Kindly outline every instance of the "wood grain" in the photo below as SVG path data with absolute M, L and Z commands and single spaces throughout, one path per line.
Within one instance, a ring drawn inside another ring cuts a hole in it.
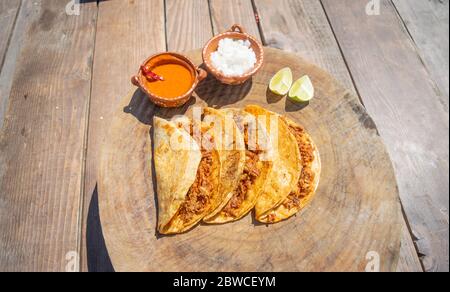
M 315 140 L 321 154 L 323 174 L 316 198 L 310 207 L 296 217 L 284 222 L 269 226 L 254 225 L 250 215 L 235 223 L 216 226 L 198 226 L 190 232 L 176 236 L 160 237 L 155 234 L 156 214 L 153 172 L 152 168 L 151 121 L 155 114 L 166 118 L 185 112 L 189 106 L 180 109 L 160 110 L 151 104 L 140 91 L 132 91 L 118 108 L 102 149 L 99 189 L 99 205 L 105 239 L 114 267 L 118 271 L 340 271 L 344 270 L 363 271 L 367 264 L 366 255 L 370 250 L 380 253 L 382 271 L 392 271 L 396 269 L 400 247 L 401 216 L 395 177 L 390 161 L 373 122 L 353 95 L 336 83 L 330 75 L 292 54 L 267 48 L 265 65 L 252 81 L 240 87 L 218 86 L 217 81 L 209 77 L 198 89 L 190 106 L 210 104 L 219 107 L 242 107 L 247 104 L 257 104 L 286 115 L 304 125 Z M 316 85 L 317 98 L 307 106 L 300 107 L 284 99 L 273 102 L 267 91 L 267 83 L 279 67 L 290 65 L 296 75 L 309 74 Z M 196 63 L 201 61 L 201 50 L 188 54 Z
M 211 15 L 214 32 L 215 35 L 221 33 L 230 29 L 233 24 L 239 24 L 243 26 L 246 30 L 246 32 L 258 39 L 260 42 L 261 39 L 257 23 L 256 24 L 255 15 L 251 0 L 231 0 L 227 1 L 215 0 L 210 0 Z
M 7 52 L 10 42 L 13 31 L 19 11 L 21 0 L 0 0 L 0 128 L 0 130 L 3 124 L 3 117 L 5 109 L 5 105 L 7 100 L 9 96 L 9 91 L 6 87 L 8 86 L 2 86 L 2 79 L 6 78 L 1 76 L 6 73 L 9 78 L 14 73 L 10 71 L 3 73 L 3 69 L 6 58 Z
M 402 230 L 401 245 L 399 259 L 399 261 L 396 272 L 423 272 L 423 269 L 415 248 L 413 238 L 412 240 L 410 232 L 408 229 L 405 222 L 403 225 Z
M 426 271 L 448 271 L 448 248 L 449 228 L 448 221 L 449 195 L 449 122 L 448 113 L 442 103 L 442 97 L 435 89 L 434 84 L 390 1 L 381 1 L 380 15 L 368 16 L 365 12 L 366 1 L 343 0 L 341 5 L 335 5 L 334 1 L 322 1 L 367 110 L 373 117 L 387 146 L 395 168 L 403 205 L 414 235 L 418 239 L 417 244 Z
M 16 19 L 20 5 L 21 1 L 19 0 L 0 0 L 0 41 L 1 39 L 0 46 L 0 69 L 2 68 L 4 59 L 9 42 L 10 38 Z
M 273 0 L 257 0 L 255 4 L 261 19 L 261 25 L 265 40 L 268 46 L 296 53 L 311 62 L 316 64 L 330 72 L 344 87 L 356 93 L 350 76 L 324 12 L 322 7 L 319 1 Z M 302 76 L 296 76 L 293 78 L 299 78 Z
M 415 44 L 431 76 L 436 83 L 442 93 L 441 100 L 448 112 L 449 100 L 449 37 L 449 0 L 434 0 L 430 1 L 414 0 L 392 0 Z
M 327 19 L 327 17 L 319 1 L 298 1 L 284 0 L 280 1 L 268 0 L 257 0 L 255 4 L 261 18 L 261 26 L 268 45 L 297 53 L 311 62 L 318 64 L 329 72 L 346 88 L 356 95 L 357 93 L 345 62 Z M 402 246 L 402 251 L 401 256 L 405 255 L 409 259 L 415 257 L 417 261 L 411 260 L 401 260 L 399 266 L 399 270 L 406 270 L 412 267 L 403 267 L 403 263 L 408 262 L 417 263 L 418 257 L 410 238 Z M 417 270 L 421 269 L 421 265 L 417 265 L 412 269 Z M 405 224 L 402 230 L 408 230 Z M 295 76 L 296 79 L 301 76 Z
M 96 3 L 86 3 L 81 6 L 81 14 L 75 18 L 65 14 L 65 1 L 53 0 L 41 1 L 28 1 L 33 8 L 27 16 L 31 24 L 27 30 L 14 79 L 3 129 L 0 138 L 0 244 L 0 271 L 65 271 L 69 260 L 73 260 L 72 269 L 78 270 L 77 258 L 68 252 L 78 253 L 80 242 L 80 207 L 82 187 L 83 143 L 85 136 L 94 43 L 94 35 L 96 19 Z
M 169 51 L 182 51 L 191 50 L 203 47 L 206 42 L 211 38 L 213 34 L 211 20 L 209 11 L 208 0 L 166 0 L 166 11 L 167 47 Z
M 96 185 L 100 146 L 105 133 L 111 122 L 111 116 L 116 111 L 116 107 L 122 96 L 126 95 L 130 88 L 130 77 L 135 74 L 143 60 L 155 53 L 165 50 L 164 15 L 164 0 L 137 0 L 133 1 L 123 0 L 118 1 L 103 1 L 99 3 L 98 20 L 96 38 L 96 48 L 94 62 L 89 124 L 89 131 L 86 164 L 86 176 L 84 188 L 84 208 L 82 264 L 82 271 L 88 271 L 87 249 L 94 250 L 97 243 L 93 242 L 86 243 L 88 212 L 92 195 Z M 90 251 L 92 257 L 97 256 Z

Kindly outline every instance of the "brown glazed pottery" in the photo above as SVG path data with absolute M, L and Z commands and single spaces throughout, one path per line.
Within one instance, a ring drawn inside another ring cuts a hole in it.
M 167 52 L 154 55 L 145 60 L 139 70 L 138 74 L 132 77 L 131 80 L 132 84 L 140 88 L 149 98 L 152 102 L 161 107 L 170 108 L 179 107 L 185 104 L 191 97 L 198 84 L 207 77 L 207 72 L 199 67 L 194 65 L 190 59 L 180 54 L 171 52 Z M 181 64 L 190 71 L 193 80 L 191 88 L 185 93 L 174 98 L 170 98 L 159 96 L 151 92 L 146 84 L 148 84 L 148 80 L 146 83 L 146 77 L 143 72 L 142 67 L 147 67 L 151 70 L 158 66 L 173 63 Z
M 238 24 L 234 24 L 231 29 L 227 31 L 212 38 L 205 46 L 203 50 L 203 61 L 205 66 L 209 73 L 210 73 L 221 82 L 225 84 L 232 85 L 237 85 L 241 84 L 245 82 L 260 70 L 263 64 L 264 60 L 264 53 L 262 45 L 253 37 L 246 33 L 244 28 Z M 211 62 L 211 54 L 216 51 L 217 52 L 219 41 L 225 38 L 247 40 L 251 43 L 251 47 L 256 54 L 257 62 L 254 68 L 249 72 L 243 75 L 237 76 L 226 76 L 221 72 L 214 67 Z

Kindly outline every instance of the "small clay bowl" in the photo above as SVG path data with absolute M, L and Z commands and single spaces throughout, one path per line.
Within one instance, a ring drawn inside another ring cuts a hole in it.
M 167 52 L 154 55 L 145 60 L 139 70 L 138 74 L 131 78 L 131 83 L 141 89 L 149 98 L 152 102 L 161 107 L 168 108 L 172 108 L 179 107 L 185 104 L 191 97 L 198 84 L 207 77 L 207 72 L 199 67 L 194 65 L 190 59 L 180 54 L 171 52 Z M 146 85 L 148 83 L 147 78 L 142 71 L 142 67 L 148 66 L 151 70 L 161 64 L 176 63 L 185 66 L 190 72 L 193 77 L 192 86 L 187 92 L 179 96 L 172 98 L 168 98 L 156 95 L 150 91 Z
M 263 64 L 264 60 L 264 53 L 263 46 L 253 37 L 246 33 L 244 28 L 238 24 L 234 24 L 231 29 L 225 32 L 214 37 L 208 41 L 203 50 L 203 61 L 207 70 L 217 79 L 221 82 L 228 85 L 239 85 L 244 83 L 260 70 Z M 211 54 L 216 51 L 217 51 L 220 39 L 221 40 L 225 38 L 247 40 L 251 43 L 251 47 L 256 55 L 257 61 L 253 69 L 247 73 L 243 75 L 237 76 L 226 76 L 212 65 L 211 58 Z

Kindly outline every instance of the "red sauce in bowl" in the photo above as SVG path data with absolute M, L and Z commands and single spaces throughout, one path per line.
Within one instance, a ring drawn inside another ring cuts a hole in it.
M 159 62 L 148 62 L 153 64 L 149 64 L 147 65 L 152 72 L 163 78 L 163 80 L 158 80 L 146 79 L 143 84 L 152 94 L 168 99 L 172 98 L 176 98 L 185 94 L 191 89 L 195 81 L 195 73 L 181 60 L 171 57 L 173 58 L 167 58 Z

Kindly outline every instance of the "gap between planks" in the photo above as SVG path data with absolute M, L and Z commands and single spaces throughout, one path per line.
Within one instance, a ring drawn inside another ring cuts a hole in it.
M 120 1 L 102 1 L 98 7 L 98 14 L 94 62 L 93 69 L 89 123 L 89 129 L 87 141 L 87 152 L 85 160 L 85 169 L 84 194 L 81 254 L 81 270 L 86 271 L 90 269 L 102 268 L 103 262 L 96 261 L 102 256 L 97 257 L 96 253 L 100 251 L 101 239 L 93 227 L 97 222 L 98 213 L 91 213 L 92 199 L 91 194 L 95 189 L 97 178 L 97 166 L 103 137 L 109 121 L 109 117 L 117 110 L 117 105 L 121 98 L 127 94 L 131 87 L 129 79 L 131 75 L 135 73 L 140 63 L 151 54 L 166 50 L 165 19 L 164 0 L 146 0 Z M 146 25 L 148 17 L 152 17 L 153 21 L 151 28 Z M 135 37 L 143 31 L 147 32 L 140 37 Z M 116 72 L 108 77 L 110 71 Z M 123 60 L 123 56 L 129 56 Z
M 394 0 L 390 0 L 393 8 L 404 30 L 415 50 L 419 59 L 429 76 L 431 76 L 430 80 L 433 84 L 432 85 L 439 96 L 447 95 L 447 105 L 444 100 L 442 103 L 447 114 L 449 109 L 448 106 L 448 93 L 444 92 L 446 89 L 441 89 L 435 77 L 437 77 L 433 73 L 431 68 L 432 64 L 428 64 L 424 57 L 423 53 L 418 44 L 406 22 L 404 18 L 400 12 L 398 6 Z M 448 75 L 447 78 L 448 80 Z
M 20 41 L 16 39 L 16 31 L 18 26 L 20 26 L 17 22 L 22 9 L 22 0 L 18 0 L 17 8 L 12 7 L 12 9 L 16 9 L 12 22 L 8 22 L 7 14 L 4 19 L 0 21 L 2 25 L 2 34 L 7 34 L 1 37 L 7 39 L 6 44 L 0 47 L 0 131 L 3 127 L 4 115 L 6 112 L 6 108 L 13 80 L 12 81 L 15 66 L 15 62 L 17 58 L 19 49 L 18 49 Z M 4 6 L 6 1 L 10 4 L 14 1 L 6 0 L 1 0 L 0 5 Z M 8 13 L 8 9 L 0 12 L 1 13 Z M 3 23 L 6 18 L 7 24 Z
M 20 0 L 19 3 L 18 7 L 15 13 L 13 21 L 11 27 L 10 32 L 9 30 L 8 34 L 4 50 L 3 56 L 1 56 L 0 65 L 0 72 L 2 72 L 5 61 L 6 60 L 7 52 L 9 48 L 11 41 L 16 25 L 19 13 L 21 9 L 22 4 L 22 0 Z
M 164 0 L 164 11 L 165 27 L 166 49 L 167 51 L 168 47 L 168 43 L 167 20 L 167 6 L 166 0 Z M 264 34 L 261 26 L 259 22 L 257 24 L 262 42 L 265 44 Z M 208 0 L 208 4 L 209 6 L 208 8 L 210 12 L 210 19 L 212 30 L 213 28 L 213 22 L 211 10 L 211 0 Z M 254 0 L 251 0 L 254 14 L 258 14 L 257 8 Z M 87 145 L 89 137 L 88 138 L 89 132 L 89 127 L 87 128 L 86 139 L 86 145 Z M 344 57 L 341 49 L 339 45 L 339 49 L 341 50 L 341 54 L 345 62 L 346 62 L 346 61 Z M 83 199 L 83 209 L 88 207 L 89 206 L 85 206 L 85 203 Z M 91 96 L 92 94 L 92 77 L 91 79 Z M 85 190 L 83 193 L 83 198 L 85 198 L 86 194 Z M 362 102 L 359 92 L 358 95 L 357 95 L 361 102 Z M 85 216 L 85 211 L 87 210 L 83 210 L 82 216 Z M 353 77 L 351 73 L 349 69 L 350 75 L 352 77 L 352 81 L 354 82 Z M 83 159 L 84 163 L 86 162 L 86 155 Z M 85 149 L 85 154 L 87 151 L 87 146 Z M 88 127 L 89 125 L 89 118 L 88 120 Z M 348 66 L 347 63 L 346 64 L 348 70 Z M 82 248 L 80 244 L 80 249 Z M 83 166 L 86 167 L 86 164 Z M 330 26 L 332 28 L 331 23 Z M 94 44 L 94 48 L 95 50 L 95 46 Z M 90 108 L 89 106 L 89 110 L 90 112 Z M 83 183 L 84 185 L 84 181 L 83 179 Z M 334 37 L 336 38 L 335 34 Z M 98 9 L 97 12 L 98 14 Z M 333 33 L 334 35 L 334 30 Z
M 55 192 L 61 191 L 67 188 L 70 190 L 70 182 L 71 176 L 66 186 L 64 183 L 62 187 L 56 186 L 55 190 L 51 189 L 48 195 L 48 199 L 53 201 L 54 205 L 59 202 L 59 213 L 52 217 L 47 217 L 47 224 L 50 221 L 55 224 L 56 230 L 50 230 L 51 226 L 45 224 L 36 226 L 37 228 L 42 227 L 42 232 L 38 229 L 34 229 L 29 226 L 28 221 L 30 219 L 29 214 L 24 215 L 24 220 L 19 223 L 24 223 L 24 226 L 30 230 L 22 234 L 27 237 L 21 240 L 16 240 L 15 242 L 7 241 L 9 245 L 15 245 L 17 251 L 11 251 L 13 260 L 20 259 L 21 253 L 26 253 L 30 252 L 30 249 L 25 248 L 27 244 L 45 235 L 46 231 L 50 234 L 57 234 L 54 236 L 61 236 L 61 241 L 53 241 L 50 239 L 44 237 L 44 239 L 50 240 L 49 245 L 45 245 L 45 242 L 41 242 L 39 246 L 29 246 L 33 249 L 38 249 L 38 252 L 44 252 L 48 251 L 50 254 L 49 258 L 44 257 L 46 255 L 34 254 L 26 260 L 15 265 L 8 264 L 4 269 L 37 270 L 64 270 L 64 255 L 60 254 L 61 258 L 58 257 L 59 252 L 63 253 L 67 250 L 62 250 L 58 249 L 60 243 L 67 248 L 64 244 L 73 245 L 70 250 L 76 251 L 78 247 L 79 236 L 77 233 L 79 226 L 79 199 L 82 193 L 77 191 L 71 195 L 72 194 L 63 192 L 62 197 L 55 196 Z M 93 3 L 87 5 L 86 9 L 82 8 L 82 13 L 86 13 L 86 16 L 81 16 L 80 21 L 69 20 L 63 16 L 64 6 L 60 6 L 60 3 L 54 1 L 50 3 L 49 2 L 29 1 L 22 2 L 15 21 L 15 26 L 11 37 L 7 56 L 8 60 L 4 63 L 2 73 L 3 75 L 6 63 L 11 70 L 11 82 L 8 97 L 12 94 L 16 96 L 22 94 L 25 99 L 28 97 L 27 88 L 23 89 L 23 86 L 18 85 L 17 80 L 17 74 L 19 74 L 21 67 L 19 66 L 25 66 L 23 55 L 25 50 L 32 48 L 42 48 L 46 49 L 47 44 L 39 44 L 39 38 L 33 37 L 25 42 L 21 42 L 25 37 L 24 35 L 30 32 L 31 29 L 35 28 L 38 33 L 42 33 L 44 37 L 49 37 L 51 42 L 52 41 L 58 42 L 59 40 L 50 32 L 46 32 L 50 29 L 45 29 L 40 30 L 31 25 L 37 21 L 37 17 L 42 17 L 46 14 L 38 9 L 42 9 L 51 16 L 50 19 L 55 20 L 59 16 L 61 16 L 60 20 L 63 21 L 63 24 L 67 23 L 69 29 L 74 25 L 74 35 L 69 34 L 70 38 L 69 41 L 75 42 L 83 35 L 82 31 L 80 35 L 76 35 L 78 29 L 85 29 L 89 31 L 89 22 L 95 23 L 95 4 Z M 70 154 L 75 154 L 74 163 L 79 162 L 80 166 L 75 168 L 74 174 L 75 173 L 81 177 L 74 180 L 73 186 L 81 187 L 83 162 L 84 157 L 82 143 L 78 143 L 78 141 L 82 142 L 87 129 L 83 129 L 79 129 L 81 139 L 78 139 L 77 144 L 75 144 L 80 146 L 79 153 L 77 148 L 75 152 Z M 13 130 L 17 130 L 13 128 L 23 126 L 23 123 L 17 123 L 15 119 L 10 119 L 8 126 L 2 126 L 2 134 L 9 133 L 5 139 L 12 144 L 17 142 L 12 133 L 5 127 L 9 127 Z M 8 102 L 9 106 L 8 113 L 13 115 L 17 114 L 19 118 L 16 120 L 20 121 L 20 116 L 24 112 L 9 112 L 17 107 L 23 106 L 17 98 L 9 98 Z M 69 214 L 63 212 L 70 212 L 72 211 L 77 212 L 73 221 L 74 223 L 71 228 L 68 224 L 70 229 L 66 229 L 64 225 L 66 223 L 60 221 L 62 217 Z M 76 76 L 75 81 L 88 82 L 87 85 L 85 82 L 83 87 L 87 89 L 86 94 L 82 96 L 88 99 L 91 91 L 89 89 L 91 79 L 83 79 L 83 77 Z M 89 51 L 93 48 L 94 42 L 93 44 L 90 34 L 88 38 L 74 44 L 86 45 Z M 59 161 L 51 160 L 50 158 L 49 166 L 53 166 L 52 170 L 58 171 L 61 165 Z M 35 209 L 36 213 L 33 213 L 33 216 L 41 216 L 46 210 L 41 211 L 41 209 Z M 32 162 L 27 162 L 26 156 L 25 158 L 24 157 L 25 162 L 21 163 L 20 162 L 13 164 L 16 166 L 26 165 L 28 163 L 32 164 Z M 49 98 L 55 96 L 50 89 L 45 88 L 44 93 L 48 93 Z M 63 49 L 67 49 L 69 53 L 77 53 L 74 49 L 69 46 L 65 47 L 63 45 Z M 63 202 L 69 204 L 74 207 L 66 210 L 62 207 Z M 25 168 L 25 175 L 30 175 L 33 180 L 36 176 Z M 5 197 L 9 200 L 15 199 L 15 196 L 20 196 L 14 193 Z M 58 82 L 56 88 L 60 85 L 60 89 L 64 89 L 66 85 L 64 82 Z M 41 186 L 43 192 L 49 192 L 49 190 L 43 182 Z M 86 112 L 89 108 L 84 108 L 81 112 L 81 117 L 85 117 Z M 42 128 L 49 131 L 50 134 L 53 129 L 43 124 Z M 61 172 L 56 172 L 54 180 L 57 181 L 60 177 Z M 33 154 L 28 151 L 27 156 L 31 155 L 31 161 L 35 160 Z M 61 27 L 55 27 L 56 33 L 61 33 Z M 9 233 L 16 232 L 17 227 L 13 226 Z M 66 59 L 61 56 L 57 56 L 59 60 L 63 60 L 60 62 L 65 62 Z M 33 198 L 32 193 L 26 193 L 28 198 Z M 14 208 L 8 212 L 21 212 Z M 48 210 L 51 205 L 47 204 L 43 208 Z M 86 106 L 86 101 L 79 104 L 82 106 Z M 77 102 L 73 107 L 75 111 L 78 106 Z M 45 170 L 43 175 L 47 175 L 50 171 Z M 36 74 L 36 78 L 41 78 L 40 74 Z M 47 159 L 48 155 L 44 155 L 42 159 Z M 55 65 L 63 65 L 66 63 L 58 63 Z M 54 24 L 50 21 L 49 28 Z M 94 33 L 94 29 L 92 27 L 90 32 Z M 91 68 L 87 68 L 90 75 Z M 33 91 L 31 94 L 40 94 Z M 44 221 L 40 221 L 41 223 L 37 222 L 35 224 L 41 224 Z M 49 72 L 54 73 L 50 67 Z M 14 49 L 14 54 L 9 52 Z M 70 237 L 70 241 L 64 241 Z M 51 252 L 54 245 L 56 248 Z M 55 150 L 54 145 L 51 150 Z M 51 6 L 54 2 L 55 7 Z M 87 57 L 92 57 L 88 55 L 84 55 Z M 69 57 L 69 66 L 71 61 Z M 62 174 L 66 175 L 64 170 Z M 12 236 L 8 234 L 4 236 Z M 34 137 L 29 138 L 34 140 Z M 28 238 L 30 242 L 26 241 Z M 69 197 L 72 196 L 73 200 Z M 39 6 L 40 3 L 43 6 Z M 47 69 L 43 66 L 42 68 Z M 75 56 L 75 58 L 80 56 Z
M 267 43 L 265 38 L 263 29 L 261 25 L 260 17 L 257 6 L 255 2 L 255 0 L 251 0 L 251 2 L 253 10 L 255 16 L 255 20 L 257 25 L 261 41 L 263 45 L 263 46 L 267 46 Z
M 329 16 L 325 8 L 322 0 L 319 1 L 321 5 L 328 22 L 330 28 L 337 45 L 340 53 L 347 69 L 355 90 L 357 96 L 361 104 L 365 108 L 364 102 L 360 93 L 354 77 L 351 71 L 347 60 L 344 53 L 341 45 L 338 39 L 334 28 L 331 23 Z M 415 252 L 419 261 L 422 271 L 425 271 L 425 269 L 422 261 L 420 260 L 419 253 L 417 246 L 415 243 L 416 240 L 413 233 L 409 222 L 404 209 L 404 206 L 401 200 L 399 200 L 400 205 L 402 214 L 401 215 L 403 219 L 405 226 L 413 244 Z M 402 244 L 403 246 L 403 241 Z
M 304 1 L 296 2 L 297 7 L 293 7 L 288 11 L 283 10 L 286 6 L 295 3 L 293 2 L 286 2 L 284 7 L 283 3 L 278 3 L 278 7 L 271 11 L 270 1 L 253 1 L 253 4 L 257 6 L 262 14 L 261 22 L 260 24 L 268 38 L 266 42 L 279 48 L 291 50 L 299 53 L 318 50 L 323 50 L 322 56 L 316 56 L 312 53 L 306 53 L 303 57 L 309 58 L 312 62 L 321 64 L 322 67 L 334 73 L 342 84 L 349 89 L 353 88 L 356 96 L 362 101 L 360 93 L 357 90 L 353 76 L 333 28 L 321 2 L 312 2 Z M 302 39 L 305 43 L 308 38 L 313 44 L 305 45 L 299 44 L 293 41 L 298 34 L 318 33 L 318 28 L 320 33 L 327 35 L 320 40 L 310 36 Z M 410 235 L 409 240 L 403 244 L 402 255 L 411 258 L 416 257 L 417 261 L 410 262 L 418 262 L 417 252 L 412 248 L 412 239 Z M 294 21 L 291 19 L 299 19 L 302 17 L 298 13 L 302 14 L 305 13 L 314 20 L 313 13 L 317 13 L 320 18 L 320 14 L 324 14 L 323 21 L 326 25 L 326 28 L 321 26 L 320 22 L 310 20 Z M 303 33 L 294 31 L 297 27 L 305 32 Z M 295 32 L 288 33 L 284 32 L 289 28 Z M 342 65 L 340 62 L 336 63 L 337 58 L 343 60 Z M 403 267 L 399 266 L 399 270 L 408 270 Z M 329 39 L 324 44 L 322 39 Z M 286 17 L 285 21 L 277 19 Z M 417 270 L 421 269 L 420 265 L 417 265 Z M 330 29 L 330 33 L 325 32 Z M 334 45 L 329 43 L 334 41 Z M 404 265 L 405 261 L 400 262 Z M 408 227 L 404 226 L 405 230 Z M 280 36 L 280 30 L 282 35 Z
M 439 239 L 439 234 L 436 234 L 439 227 L 437 227 L 433 230 L 432 226 L 442 224 L 441 220 L 434 219 L 429 217 L 434 216 L 429 214 L 430 210 L 436 205 L 440 204 L 439 198 L 430 202 L 434 204 L 425 209 L 421 208 L 417 209 L 410 204 L 416 200 L 420 203 L 420 199 L 417 197 L 410 197 L 411 201 L 406 200 L 405 194 L 412 193 L 411 195 L 414 196 L 414 192 L 411 188 L 408 192 L 408 184 L 406 181 L 406 177 L 410 177 L 405 169 L 401 170 L 398 166 L 400 162 L 398 157 L 393 156 L 393 164 L 397 163 L 396 167 L 400 190 L 403 189 L 402 196 L 403 199 L 402 204 L 403 207 L 408 206 L 408 208 L 402 208 L 408 213 L 411 220 L 407 220 L 408 224 L 412 224 L 413 230 L 412 238 L 416 240 L 415 245 L 415 249 L 420 251 L 419 254 L 421 261 L 421 265 L 426 266 L 426 270 L 430 270 L 434 268 L 435 261 L 439 263 L 445 262 L 445 258 L 440 258 L 438 250 L 441 248 L 442 253 L 445 257 L 445 239 Z M 416 66 L 417 74 L 410 78 L 417 78 L 417 76 L 426 76 L 425 80 L 430 82 L 422 87 L 421 91 L 428 91 L 428 94 L 432 97 L 437 97 L 437 100 L 430 99 L 430 107 L 435 109 L 440 109 L 436 112 L 437 117 L 434 115 L 428 115 L 425 117 L 436 122 L 437 127 L 447 128 L 447 134 L 448 132 L 448 117 L 446 124 L 445 119 L 439 121 L 439 113 L 445 110 L 445 108 L 439 108 L 438 104 L 440 100 L 435 81 L 430 75 L 426 65 L 420 55 L 421 52 L 413 40 L 405 28 L 405 24 L 395 9 L 391 0 L 383 1 L 382 9 L 385 9 L 381 17 L 385 17 L 386 21 L 390 21 L 393 26 L 387 37 L 391 37 L 397 39 L 399 43 L 405 51 L 402 53 L 406 56 L 402 60 L 407 62 L 406 65 L 412 66 Z M 344 47 L 346 47 L 346 54 L 348 54 L 348 58 L 352 61 L 351 67 L 355 72 L 360 84 L 364 79 L 361 74 L 364 70 L 360 63 L 361 63 L 360 56 L 356 53 L 352 53 L 353 49 L 360 47 L 359 50 L 364 50 L 364 43 L 358 42 L 356 40 L 354 47 L 351 47 L 349 38 L 353 33 L 353 37 L 358 36 L 363 28 L 350 26 L 350 20 L 344 17 L 350 17 L 351 13 L 349 10 L 357 8 L 355 3 L 347 2 L 347 5 L 351 3 L 353 5 L 346 10 L 332 5 L 330 1 L 321 0 L 327 4 L 325 11 L 329 10 L 333 15 L 333 22 L 339 34 Z M 375 111 L 375 117 L 380 121 L 380 117 L 390 119 L 389 115 L 383 117 L 380 111 L 377 114 L 376 110 L 379 105 L 374 102 L 375 99 L 369 99 L 375 97 L 374 92 L 370 92 L 371 89 L 369 84 L 361 86 L 361 90 L 368 96 L 369 107 Z M 396 138 L 392 136 L 392 133 L 386 132 L 393 127 L 391 126 L 387 127 L 385 120 L 380 122 L 385 125 L 381 128 L 386 135 L 385 139 L 388 139 L 387 144 L 389 147 L 391 155 L 393 154 L 392 149 L 393 145 L 392 140 Z M 417 142 L 420 148 L 422 143 L 413 140 L 418 138 L 416 132 L 411 130 L 412 131 L 403 136 L 403 140 L 413 143 Z M 388 70 L 395 66 L 396 62 L 391 62 L 395 64 L 390 66 L 388 62 L 385 67 L 380 67 L 373 69 L 384 70 Z M 395 94 L 396 87 L 393 83 L 392 86 L 387 88 L 387 94 Z M 385 49 L 394 54 L 396 51 L 399 55 L 398 46 L 396 50 L 388 46 Z M 366 20 L 369 22 L 361 25 L 371 25 L 377 27 L 372 18 L 372 21 Z M 430 219 L 425 222 L 426 227 L 421 226 L 419 222 L 422 222 L 423 218 Z M 430 150 L 438 152 L 443 150 L 437 146 Z M 405 89 L 406 82 L 402 84 L 398 84 L 400 89 Z M 373 57 L 369 56 L 366 61 L 374 63 Z M 410 155 L 411 150 L 405 150 L 403 155 Z M 440 177 L 435 178 L 438 183 L 434 185 L 439 186 Z M 412 98 L 419 98 L 412 92 Z M 440 185 L 445 188 L 444 179 Z M 362 9 L 364 9 L 364 4 L 362 0 L 361 3 Z M 434 192 L 435 196 L 440 193 L 435 190 Z M 447 240 L 447 256 L 448 254 L 448 238 Z M 406 126 L 410 121 L 404 121 Z M 420 237 L 418 241 L 415 232 Z M 440 156 L 445 158 L 445 151 L 443 151 L 444 155 Z M 414 220 L 416 215 L 420 218 Z M 348 29 L 343 28 L 348 24 Z M 441 167 L 445 170 L 444 163 Z M 408 70 L 411 72 L 416 72 L 415 70 Z M 448 177 L 447 179 L 447 191 L 448 189 Z M 403 91 L 407 94 L 407 89 Z M 423 167 L 423 163 L 418 166 Z M 425 257 L 420 256 L 424 253 Z M 398 68 L 403 68 L 402 66 L 398 66 Z M 447 261 L 447 270 L 448 268 L 448 259 Z M 357 15 L 356 19 L 361 16 Z M 413 167 L 410 172 L 414 171 Z M 388 141 L 390 137 L 392 141 Z M 398 155 L 402 155 L 401 151 Z M 433 190 L 429 192 L 433 194 Z M 389 57 L 386 58 L 389 62 Z M 410 160 L 415 163 L 415 160 Z M 401 120 L 399 120 L 400 124 L 401 126 Z M 371 39 L 368 39 L 369 43 Z M 395 115 L 393 118 L 397 118 Z M 448 227 L 448 221 L 447 223 L 447 229 Z M 444 265 L 443 264 L 445 270 L 445 263 Z M 374 37 L 376 37 L 375 33 Z M 388 84 L 389 80 L 387 80 Z M 443 232 L 445 232 L 444 228 Z M 398 107 L 398 100 L 397 105 Z M 447 156 L 448 158 L 448 151 Z M 447 205 L 448 207 L 448 200 Z
M 94 66 L 95 56 L 96 40 L 98 24 L 99 8 L 99 1 L 97 0 L 96 10 L 95 15 L 95 27 L 93 35 L 93 47 L 91 64 L 90 87 L 89 92 L 89 97 L 87 101 L 86 110 L 85 130 L 83 142 L 83 153 L 81 170 L 80 189 L 79 207 L 78 216 L 78 233 L 77 240 L 78 262 L 78 269 L 80 272 L 83 262 L 83 257 L 82 259 L 83 251 L 82 252 L 83 244 L 83 227 L 84 221 L 85 211 L 89 208 L 85 204 L 86 192 L 85 183 L 86 179 L 87 157 L 88 145 L 89 133 L 90 113 L 93 85 Z
M 329 16 L 326 10 L 322 1 L 323 0 L 319 1 L 323 10 L 324 14 L 326 18 L 334 39 L 337 45 L 338 49 L 346 68 L 349 73 L 349 76 L 351 81 L 357 97 L 362 106 L 365 108 L 365 105 L 357 86 L 353 75 L 351 71 L 347 60 L 344 53 L 341 45 L 338 39 L 334 28 L 331 23 Z

